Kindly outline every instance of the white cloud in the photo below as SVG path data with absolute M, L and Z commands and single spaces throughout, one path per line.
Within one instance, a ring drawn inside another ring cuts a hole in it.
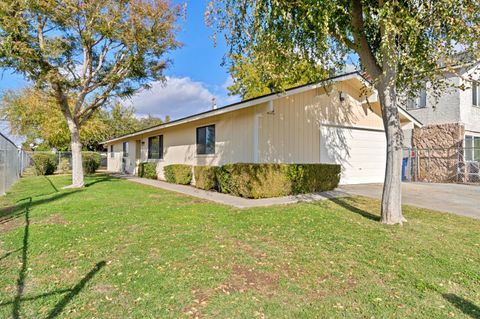
M 221 86 L 209 86 L 200 81 L 195 81 L 188 77 L 167 77 L 166 83 L 157 82 L 153 83 L 151 89 L 142 91 L 124 103 L 134 106 L 139 117 L 149 115 L 164 117 L 168 115 L 173 119 L 175 119 L 205 111 L 210 110 L 212 106 L 212 99 L 215 98 L 218 106 L 223 106 L 237 101 L 238 98 L 228 96 L 226 88 L 229 79 Z

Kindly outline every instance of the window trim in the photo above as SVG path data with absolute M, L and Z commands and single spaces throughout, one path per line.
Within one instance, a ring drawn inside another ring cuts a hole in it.
M 471 88 L 472 94 L 472 105 L 476 107 L 480 107 L 480 89 L 479 82 L 477 81 L 472 81 L 472 90 Z
M 126 158 L 124 157 L 129 157 L 129 142 L 123 142 L 122 145 L 123 157 Z
M 216 125 L 214 124 L 211 124 L 202 126 L 196 128 L 196 155 L 199 156 L 211 156 L 216 154 Z M 207 150 L 207 144 L 208 146 L 207 139 L 207 134 L 208 128 L 213 128 L 213 145 L 210 145 L 213 147 L 213 151 L 209 152 Z M 198 146 L 203 145 L 199 143 L 199 133 L 201 129 L 205 129 L 205 137 L 204 150 L 205 151 L 201 152 L 201 147 Z
M 480 152 L 480 148 L 476 147 L 475 144 L 476 142 L 480 144 L 480 136 L 476 135 L 465 135 L 464 138 L 464 160 L 467 162 L 480 162 L 480 155 L 478 155 Z M 467 146 L 467 139 L 471 139 L 470 140 L 471 145 Z
M 164 135 L 162 134 L 158 134 L 160 135 L 151 136 L 147 138 L 147 160 L 163 160 L 164 156 Z M 152 156 L 151 145 L 151 141 L 156 138 L 158 138 L 158 142 L 159 146 L 158 158 Z
M 110 157 L 112 158 L 116 157 L 114 155 L 114 145 L 112 145 L 114 144 L 110 145 Z

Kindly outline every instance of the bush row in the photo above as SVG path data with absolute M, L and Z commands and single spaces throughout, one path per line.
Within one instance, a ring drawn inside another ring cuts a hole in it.
M 340 179 L 340 166 L 328 164 L 229 164 L 221 166 L 217 170 L 216 176 L 218 185 L 221 192 L 248 198 L 262 198 L 283 196 L 295 194 L 319 192 L 331 190 L 337 187 Z
M 53 153 L 34 153 L 32 157 L 33 164 L 35 171 L 37 175 L 52 175 L 56 171 L 58 167 L 61 172 L 64 173 L 68 172 L 70 169 L 70 161 L 67 159 L 62 159 L 59 166 L 57 154 Z M 82 162 L 85 175 L 86 174 L 93 174 L 100 166 L 101 162 L 101 158 L 100 154 L 93 152 L 82 152 Z
M 337 187 L 340 179 L 340 166 L 329 164 L 260 164 L 239 163 L 220 166 L 193 166 L 193 172 L 196 187 L 205 190 L 210 190 L 214 189 L 220 192 L 248 198 L 263 198 L 283 196 L 295 194 L 319 192 L 331 190 Z M 188 165 L 176 164 L 164 166 L 164 175 L 167 182 L 188 185 L 192 180 L 192 167 Z M 155 163 L 142 163 L 139 172 L 139 176 L 145 176 L 146 167 L 151 165 L 153 173 L 151 178 L 156 178 Z

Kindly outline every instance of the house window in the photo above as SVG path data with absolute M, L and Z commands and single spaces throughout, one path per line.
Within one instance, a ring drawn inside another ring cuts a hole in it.
M 426 88 L 423 88 L 419 91 L 417 96 L 413 98 L 409 98 L 407 101 L 407 108 L 408 110 L 412 109 L 425 108 L 427 105 L 427 93 Z
M 196 130 L 196 132 L 197 154 L 201 155 L 208 154 L 215 154 L 215 125 L 208 125 L 210 126 L 198 127 Z
M 480 136 L 467 136 L 469 135 L 465 136 L 465 160 L 468 161 L 480 161 Z
M 475 106 L 480 106 L 480 91 L 478 86 L 478 82 L 472 82 L 472 104 Z
M 123 157 L 128 157 L 128 151 L 129 147 L 128 142 L 123 142 Z
M 163 159 L 163 135 L 158 135 L 160 136 L 156 136 L 150 137 L 148 139 L 148 159 Z
M 110 157 L 113 158 L 114 158 L 114 146 L 112 145 L 110 145 Z

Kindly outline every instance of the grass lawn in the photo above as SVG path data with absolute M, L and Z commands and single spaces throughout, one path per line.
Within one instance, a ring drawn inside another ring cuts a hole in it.
M 379 202 L 361 197 L 277 207 L 240 210 L 125 181 L 98 175 L 87 179 L 88 187 L 81 190 L 61 190 L 70 181 L 68 176 L 23 178 L 7 196 L 0 198 L 0 318 L 177 318 L 181 317 L 248 318 L 449 318 L 480 318 L 480 221 L 457 216 L 408 207 L 404 209 L 408 222 L 403 228 L 378 224 Z

